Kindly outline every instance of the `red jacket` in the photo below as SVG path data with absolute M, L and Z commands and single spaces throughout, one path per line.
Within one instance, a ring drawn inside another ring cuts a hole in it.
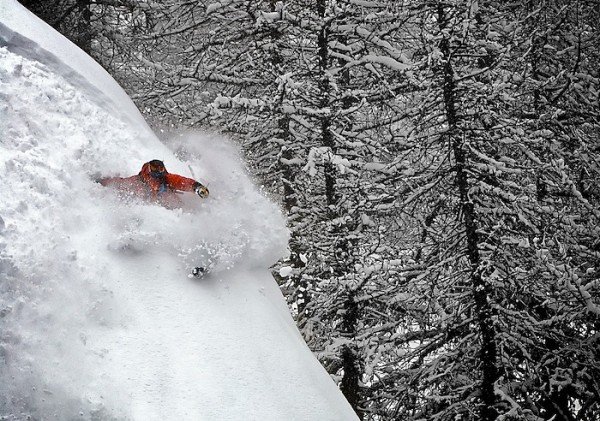
M 150 172 L 149 164 L 145 162 L 139 174 L 129 177 L 118 177 L 106 178 L 99 180 L 100 185 L 116 188 L 119 192 L 128 196 L 133 196 L 158 203 L 169 208 L 179 207 L 181 204 L 181 200 L 178 196 L 177 191 L 191 192 L 198 186 L 202 186 L 196 180 L 179 175 L 169 173 L 165 171 L 164 177 L 159 179 L 152 176 Z

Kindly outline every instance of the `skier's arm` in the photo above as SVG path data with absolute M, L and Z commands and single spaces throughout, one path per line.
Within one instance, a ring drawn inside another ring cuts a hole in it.
M 104 178 L 97 180 L 97 182 L 106 187 L 120 187 L 123 183 L 125 179 L 126 178 L 118 177 L 112 177 L 108 178 Z
M 196 181 L 190 178 L 189 178 L 175 174 L 167 173 L 166 178 L 167 184 L 173 189 L 183 191 L 194 191 L 194 185 Z
M 172 188 L 176 190 L 185 191 L 193 191 L 201 197 L 207 197 L 209 193 L 207 188 L 205 186 L 193 179 L 185 177 L 175 174 L 168 173 L 166 177 L 167 184 Z

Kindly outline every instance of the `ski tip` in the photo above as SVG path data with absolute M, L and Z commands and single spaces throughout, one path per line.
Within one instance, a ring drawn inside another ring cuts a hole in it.
M 206 272 L 206 269 L 203 267 L 194 267 L 191 272 L 191 275 L 198 278 L 203 276 Z

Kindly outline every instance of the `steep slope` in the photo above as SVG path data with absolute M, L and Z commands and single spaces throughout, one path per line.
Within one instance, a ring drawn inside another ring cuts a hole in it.
M 190 133 L 173 138 L 167 147 L 153 135 L 129 99 L 99 66 L 14 1 L 0 1 L 0 198 L 0 379 L 0 419 L 62 419 L 207 420 L 352 420 L 356 416 L 332 381 L 306 347 L 267 268 L 285 252 L 287 232 L 278 208 L 258 191 L 246 175 L 235 148 L 222 139 Z M 211 197 L 204 201 L 187 194 L 184 209 L 174 211 L 134 201 L 122 201 L 92 180 L 100 175 L 135 174 L 143 162 L 153 158 L 163 159 L 172 172 L 195 176 L 211 188 Z M 189 268 L 208 257 L 216 262 L 215 271 L 204 280 L 188 279 Z

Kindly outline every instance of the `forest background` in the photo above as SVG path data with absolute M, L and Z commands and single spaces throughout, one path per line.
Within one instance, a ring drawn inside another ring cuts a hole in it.
M 22 0 L 23 4 L 94 57 L 124 88 L 156 130 L 199 128 L 225 133 L 243 146 L 251 173 L 286 212 L 290 232 L 290 257 L 272 268 L 305 339 L 362 420 L 600 420 L 600 40 L 600 3 L 596 0 L 374 0 L 252 1 L 232 0 Z

